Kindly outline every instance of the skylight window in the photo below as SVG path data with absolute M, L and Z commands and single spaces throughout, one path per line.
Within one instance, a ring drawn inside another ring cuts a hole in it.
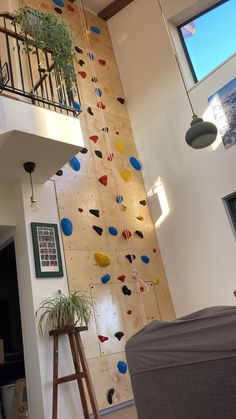
M 236 0 L 225 0 L 220 2 L 216 5 L 178 26 L 178 30 L 193 76 L 195 82 L 199 81 L 211 72 L 236 52 Z

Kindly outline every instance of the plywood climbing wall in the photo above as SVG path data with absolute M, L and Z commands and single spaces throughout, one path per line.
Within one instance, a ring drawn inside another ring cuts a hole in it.
M 75 2 L 67 0 L 28 0 L 26 4 L 56 14 L 67 21 L 70 25 L 76 41 L 78 62 L 76 67 L 83 111 L 80 117 L 86 146 L 77 156 L 77 166 L 69 163 L 62 169 L 63 174 L 55 177 L 60 216 L 62 223 L 63 237 L 70 291 L 81 290 L 94 298 L 94 315 L 87 333 L 83 335 L 83 342 L 86 350 L 100 410 L 133 399 L 129 375 L 125 370 L 125 356 L 124 349 L 126 340 L 143 327 L 145 323 L 157 319 L 173 319 L 174 313 L 164 269 L 151 217 L 144 187 L 140 160 L 137 154 L 107 24 L 92 14 L 86 12 L 87 32 L 87 39 L 82 28 L 81 11 Z M 133 278 L 134 269 L 138 270 L 140 276 L 148 286 L 148 293 L 142 294 L 142 285 Z M 113 396 L 108 400 L 108 392 L 112 389 Z

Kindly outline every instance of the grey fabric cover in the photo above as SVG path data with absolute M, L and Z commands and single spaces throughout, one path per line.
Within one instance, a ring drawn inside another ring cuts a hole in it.
M 126 353 L 139 419 L 236 419 L 236 307 L 221 306 L 208 308 L 171 322 L 154 321 L 127 341 L 126 348 Z

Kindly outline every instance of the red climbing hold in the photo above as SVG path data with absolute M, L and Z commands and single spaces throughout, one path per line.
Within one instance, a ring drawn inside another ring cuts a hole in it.
M 78 74 L 84 79 L 85 79 L 87 75 L 86 72 L 82 71 L 79 71 Z
M 109 338 L 105 336 L 101 335 L 98 335 L 98 337 L 101 343 L 102 343 L 108 340 Z
M 83 212 L 83 209 L 82 208 L 78 208 L 79 213 L 80 212 Z
M 67 7 L 69 11 L 74 12 L 74 10 L 75 10 L 73 6 L 69 5 Z
M 157 249 L 155 247 L 153 250 L 153 253 L 156 253 L 157 251 Z
M 108 158 L 108 161 L 112 161 L 114 156 L 114 153 L 111 153 Z
M 122 276 L 118 276 L 117 279 L 122 282 L 124 282 L 126 277 L 125 275 L 120 275 Z
M 100 109 L 105 109 L 106 108 L 105 104 L 102 104 L 104 103 L 100 101 L 98 102 L 97 103 L 97 107 Z
M 132 313 L 132 310 L 128 310 L 127 313 L 129 315 L 133 314 Z
M 125 229 L 122 233 L 122 235 L 125 239 L 129 239 L 132 235 L 132 234 L 129 230 Z
M 97 143 L 97 142 L 99 139 L 97 135 L 93 135 L 88 138 L 95 143 Z
M 142 285 L 139 289 L 139 290 L 142 294 L 144 291 L 144 287 Z
M 105 66 L 106 65 L 106 61 L 103 59 L 99 59 L 98 61 L 100 65 Z
M 107 176 L 108 175 L 105 175 L 99 178 L 99 182 L 104 186 L 107 186 L 108 181 Z

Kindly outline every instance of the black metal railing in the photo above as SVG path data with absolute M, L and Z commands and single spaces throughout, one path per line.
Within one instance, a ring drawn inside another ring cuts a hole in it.
M 11 97 L 23 98 L 30 103 L 65 114 L 77 117 L 80 112 L 80 98 L 77 84 L 75 84 L 73 92 L 67 93 L 65 84 L 60 74 L 55 70 L 52 56 L 50 52 L 44 52 L 35 46 L 33 40 L 30 40 L 30 48 L 25 46 L 26 36 L 19 32 L 12 16 L 7 13 L 0 13 L 0 93 L 7 92 Z

